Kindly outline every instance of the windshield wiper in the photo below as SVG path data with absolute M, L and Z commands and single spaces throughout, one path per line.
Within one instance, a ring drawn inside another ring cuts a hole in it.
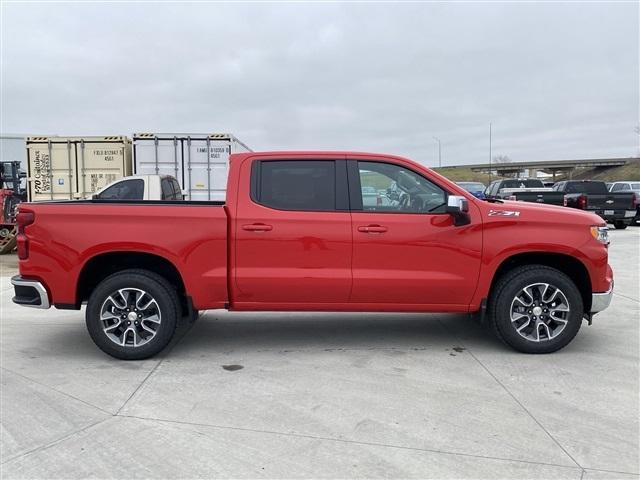
M 490 203 L 504 203 L 504 201 L 500 199 L 494 198 L 485 198 L 484 200 Z

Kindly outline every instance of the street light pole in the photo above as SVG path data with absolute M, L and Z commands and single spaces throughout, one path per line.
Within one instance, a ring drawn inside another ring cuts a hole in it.
M 489 128 L 489 183 L 491 183 L 492 173 L 492 124 L 490 121 Z
M 435 139 L 438 143 L 438 164 L 440 168 L 442 166 L 441 161 L 441 143 L 440 139 L 434 136 L 433 135 L 434 141 Z

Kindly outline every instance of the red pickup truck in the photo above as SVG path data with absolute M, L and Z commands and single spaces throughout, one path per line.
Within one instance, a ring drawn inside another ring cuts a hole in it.
M 268 152 L 231 155 L 226 202 L 136 201 L 92 200 L 20 204 L 18 246 L 20 276 L 13 277 L 16 304 L 39 308 L 79 309 L 86 302 L 86 325 L 95 344 L 110 355 L 124 359 L 142 359 L 158 353 L 170 342 L 180 318 L 192 316 L 199 310 L 224 308 L 235 311 L 315 311 L 474 312 L 491 323 L 499 338 L 521 352 L 544 353 L 558 350 L 571 342 L 584 320 L 607 307 L 612 297 L 613 275 L 608 263 L 608 237 L 606 223 L 595 214 L 554 206 L 497 200 L 481 201 L 452 182 L 417 163 L 396 156 L 345 152 Z

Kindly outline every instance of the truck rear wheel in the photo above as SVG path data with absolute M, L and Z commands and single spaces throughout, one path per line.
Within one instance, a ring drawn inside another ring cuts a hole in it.
M 540 265 L 531 265 L 517 268 L 500 278 L 494 288 L 489 305 L 489 317 L 495 332 L 502 341 L 516 350 L 526 353 L 549 353 L 557 351 L 570 343 L 580 329 L 583 315 L 583 304 L 581 295 L 577 287 L 567 275 L 555 269 Z
M 176 291 L 164 278 L 150 271 L 135 269 L 121 271 L 109 276 L 98 285 L 91 295 L 86 310 L 86 324 L 90 335 L 95 344 L 106 353 L 114 357 L 125 360 L 136 360 L 150 357 L 162 351 L 173 337 L 180 311 L 180 305 Z

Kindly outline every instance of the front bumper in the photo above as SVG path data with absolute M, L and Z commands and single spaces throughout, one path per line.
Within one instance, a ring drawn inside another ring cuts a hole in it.
M 606 309 L 610 305 L 613 294 L 613 282 L 610 289 L 606 292 L 602 293 L 592 293 L 591 312 L 592 314 L 600 312 Z
M 42 283 L 36 280 L 25 279 L 18 275 L 11 278 L 11 282 L 14 287 L 15 295 L 12 300 L 16 304 L 28 307 L 43 309 L 47 309 L 51 306 L 47 292 Z

